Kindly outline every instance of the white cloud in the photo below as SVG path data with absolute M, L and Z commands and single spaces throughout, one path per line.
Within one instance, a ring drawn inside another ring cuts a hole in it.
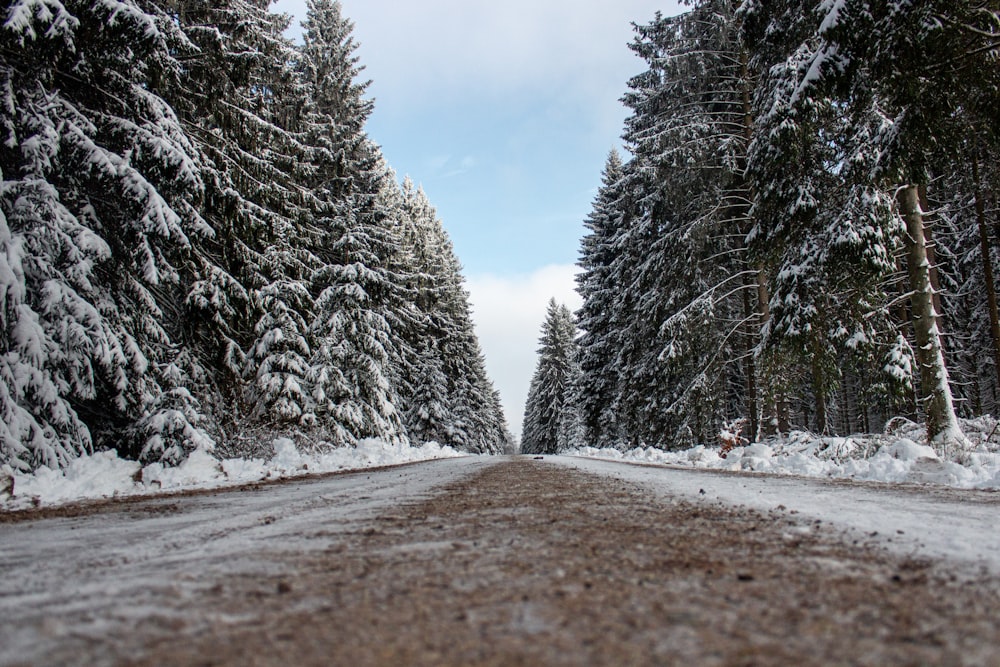
M 440 164 L 434 172 L 442 178 L 450 178 L 464 174 L 475 168 L 477 164 L 477 160 L 472 156 L 466 156 L 458 160 L 453 160 L 449 157 L 445 162 Z
M 633 38 L 631 23 L 647 23 L 658 9 L 670 14 L 679 11 L 679 3 L 662 0 L 623 0 L 581 3 L 577 0 L 505 0 L 426 0 L 404 3 L 393 0 L 342 0 L 345 15 L 354 21 L 361 62 L 368 68 L 366 74 L 373 78 L 376 98 L 387 94 L 430 105 L 485 94 L 497 96 L 534 89 L 558 89 L 561 95 L 572 89 L 593 100 L 595 89 L 610 86 L 612 101 L 625 89 L 621 71 L 637 73 L 636 62 L 626 46 Z M 301 18 L 305 16 L 305 0 L 278 0 L 274 8 Z
M 571 265 L 550 265 L 526 275 L 507 276 L 485 275 L 470 277 L 467 282 L 478 336 L 486 357 L 487 369 L 501 395 L 506 416 L 513 432 L 520 437 L 524 407 L 531 377 L 536 366 L 538 341 L 548 301 L 553 298 L 575 311 L 581 304 L 580 296 L 575 292 L 575 277 L 578 267 Z

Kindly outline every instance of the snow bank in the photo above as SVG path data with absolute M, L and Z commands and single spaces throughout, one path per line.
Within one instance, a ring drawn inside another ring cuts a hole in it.
M 62 471 L 42 468 L 31 474 L 14 473 L 7 465 L 0 469 L 0 481 L 13 481 L 13 494 L 6 484 L 0 484 L 0 511 L 54 505 L 86 499 L 148 495 L 172 491 L 217 488 L 267 480 L 399 464 L 425 460 L 464 456 L 450 447 L 430 442 L 420 447 L 393 445 L 378 440 L 365 440 L 355 448 L 342 448 L 325 452 L 307 453 L 300 451 L 292 440 L 280 437 L 273 442 L 274 455 L 269 459 L 217 459 L 204 450 L 196 450 L 178 467 L 166 467 L 159 463 L 142 467 L 138 462 L 120 459 L 115 452 L 102 452 L 78 458 Z
M 1000 488 L 1000 445 L 991 441 L 1000 436 L 996 420 L 987 417 L 963 423 L 963 430 L 976 447 L 963 464 L 941 459 L 930 446 L 919 444 L 920 428 L 910 422 L 904 422 L 886 434 L 843 437 L 822 437 L 797 431 L 783 438 L 732 449 L 724 459 L 720 454 L 720 448 L 698 446 L 688 450 L 667 452 L 653 448 L 638 448 L 627 451 L 584 447 L 565 452 L 566 455 L 632 462 L 682 466 L 696 468 L 853 479 L 873 481 L 940 484 L 960 488 Z

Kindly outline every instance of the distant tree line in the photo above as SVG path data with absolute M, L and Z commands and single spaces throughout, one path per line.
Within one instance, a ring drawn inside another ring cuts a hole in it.
M 316 446 L 349 446 L 369 437 L 395 442 L 439 441 L 472 452 L 498 452 L 509 439 L 497 394 L 486 374 L 457 258 L 432 206 L 408 180 L 401 186 L 363 127 L 373 107 L 362 82 L 351 25 L 333 0 L 310 0 L 301 47 L 282 37 L 289 18 L 268 12 L 269 0 L 12 0 L 0 16 L 0 461 L 21 470 L 62 466 L 84 452 L 109 448 L 137 460 L 177 463 L 196 447 L 215 447 L 224 454 L 260 454 L 274 435 L 291 435 Z
M 956 419 L 997 411 L 1000 406 L 1000 326 L 997 315 L 995 266 L 1000 255 L 1000 4 L 995 0 L 692 0 L 686 13 L 637 26 L 632 49 L 649 67 L 631 80 L 624 101 L 631 112 L 624 132 L 629 158 L 609 157 L 581 250 L 578 376 L 566 405 L 578 412 L 584 445 L 676 447 L 715 442 L 721 429 L 740 420 L 749 438 L 762 438 L 795 428 L 830 434 L 880 430 L 895 414 L 926 422 L 929 439 L 941 452 L 958 456 L 968 444 Z

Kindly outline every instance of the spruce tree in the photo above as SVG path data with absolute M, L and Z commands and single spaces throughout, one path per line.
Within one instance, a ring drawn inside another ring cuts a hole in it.
M 41 3 L 22 0 L 9 4 L 0 34 L 0 85 L 4 92 L 3 139 L 0 243 L 4 248 L 2 335 L 0 457 L 20 469 L 64 465 L 70 458 L 93 447 L 112 447 L 147 460 L 176 461 L 195 446 L 211 446 L 211 440 L 199 426 L 202 417 L 196 400 L 184 387 L 191 368 L 175 346 L 178 322 L 172 318 L 183 265 L 194 238 L 211 232 L 196 210 L 203 191 L 198 154 L 161 91 L 181 73 L 169 18 L 130 1 Z
M 618 330 L 612 315 L 615 310 L 616 297 L 619 285 L 611 281 L 611 269 L 616 251 L 614 241 L 625 221 L 620 199 L 620 182 L 624 173 L 622 162 L 618 151 L 611 151 L 606 164 L 601 187 L 594 202 L 592 211 L 584 223 L 589 232 L 582 239 L 579 263 L 582 270 L 577 277 L 577 289 L 584 302 L 576 315 L 580 331 L 578 359 L 581 374 L 574 390 L 580 413 L 584 440 L 594 447 L 606 447 L 615 445 L 617 434 L 616 416 L 613 404 L 618 386 L 618 377 L 613 362 L 617 349 L 616 334 Z
M 820 7 L 819 44 L 796 95 L 802 101 L 832 91 L 851 101 L 859 99 L 876 102 L 883 124 L 865 148 L 878 157 L 868 175 L 894 191 L 898 213 L 906 231 L 902 236 L 908 272 L 916 354 L 920 377 L 920 401 L 925 414 L 929 440 L 943 453 L 961 452 L 969 446 L 957 423 L 942 342 L 940 301 L 933 298 L 932 264 L 927 251 L 926 214 L 920 198 L 932 171 L 931 160 L 936 146 L 956 145 L 955 132 L 962 129 L 954 111 L 964 105 L 994 119 L 998 100 L 996 92 L 997 24 L 1000 10 L 974 2 L 942 0 L 894 3 L 859 0 Z M 995 93 L 984 95 L 984 76 Z
M 346 206 L 341 216 L 334 221 L 343 224 L 331 248 L 340 259 L 317 273 L 316 282 L 326 285 L 317 301 L 317 316 L 312 326 L 312 333 L 317 342 L 312 364 L 312 375 L 318 417 L 336 445 L 355 444 L 362 438 L 382 438 L 391 442 L 406 438 L 396 405 L 396 393 L 390 382 L 390 356 L 393 345 L 390 327 L 379 302 L 390 288 L 377 251 L 378 241 L 369 236 Z
M 414 317 L 400 327 L 407 353 L 400 373 L 407 424 L 415 440 L 421 442 L 432 440 L 471 452 L 498 453 L 507 446 L 509 435 L 499 399 L 485 369 L 485 362 L 474 328 L 461 268 L 448 235 L 423 191 L 406 178 L 402 187 L 398 228 L 401 241 L 398 264 L 408 267 L 406 281 L 415 306 Z M 437 396 L 441 410 L 428 410 L 421 404 L 422 396 Z
M 615 406 L 628 445 L 668 443 L 679 446 L 712 437 L 726 417 L 747 416 L 754 430 L 775 428 L 775 388 L 755 362 L 754 352 L 768 318 L 767 280 L 760 267 L 749 264 L 744 239 L 751 226 L 750 210 L 753 194 L 746 179 L 746 153 L 752 129 L 749 105 L 754 83 L 740 39 L 736 2 L 703 0 L 682 16 L 657 18 L 639 27 L 632 48 L 650 68 L 631 80 L 623 102 L 633 111 L 626 123 L 625 138 L 634 157 L 621 184 L 630 207 L 630 223 L 619 232 L 612 280 L 624 286 L 614 315 L 621 324 L 616 370 L 622 380 Z
M 402 418 L 398 368 L 404 355 L 398 332 L 409 320 L 412 309 L 402 275 L 407 267 L 392 264 L 400 252 L 394 210 L 386 206 L 386 181 L 392 179 L 379 150 L 365 134 L 364 126 L 373 106 L 364 96 L 369 82 L 357 80 L 363 69 L 358 65 L 352 23 L 343 16 L 340 2 L 314 0 L 308 4 L 301 68 L 312 92 L 311 97 L 319 120 L 311 140 L 318 147 L 313 179 L 324 208 L 318 218 L 322 241 L 317 251 L 326 266 L 313 274 L 313 291 L 319 296 L 312 331 L 316 353 L 312 361 L 315 396 L 326 406 L 321 412 L 324 429 L 333 429 L 335 444 L 352 443 L 363 437 L 381 437 L 391 441 L 407 438 Z
M 748 236 L 751 255 L 773 278 L 770 287 L 770 318 L 762 344 L 764 362 L 784 369 L 782 381 L 792 395 L 811 394 L 815 430 L 826 433 L 831 427 L 829 410 L 846 373 L 853 371 L 865 378 L 869 389 L 891 387 L 904 392 L 910 385 L 909 345 L 901 345 L 890 320 L 888 287 L 895 269 L 892 201 L 878 188 L 850 174 L 866 167 L 863 151 L 859 152 L 841 108 L 830 96 L 796 101 L 799 83 L 811 62 L 809 5 L 798 0 L 779 2 L 753 4 L 744 11 L 743 33 L 757 70 L 765 73 L 757 86 L 754 102 L 754 136 L 749 148 L 748 173 L 755 195 L 752 217 L 755 223 Z M 858 116 L 854 122 L 870 127 L 873 117 Z M 810 414 L 810 406 L 802 404 L 803 413 Z
M 211 229 L 211 236 L 193 247 L 186 305 L 190 311 L 186 339 L 207 372 L 204 391 L 216 397 L 217 418 L 224 430 L 288 425 L 291 413 L 309 414 L 301 396 L 308 382 L 299 356 L 309 356 L 302 346 L 302 323 L 311 321 L 312 295 L 308 277 L 322 264 L 314 252 L 317 241 L 315 218 L 319 204 L 307 179 L 314 159 L 305 138 L 310 125 L 309 92 L 294 66 L 298 59 L 292 44 L 282 36 L 288 18 L 270 13 L 265 0 L 229 0 L 211 4 L 190 0 L 171 1 L 172 22 L 184 40 L 183 74 L 168 89 L 169 99 L 201 156 L 205 193 L 199 209 Z
M 571 312 L 564 306 L 559 306 L 554 299 L 549 302 L 540 340 L 539 358 L 531 383 L 525 409 L 521 449 L 523 454 L 555 454 L 562 450 L 581 443 L 573 441 L 579 414 L 576 406 L 571 399 L 571 386 L 575 379 L 575 323 Z

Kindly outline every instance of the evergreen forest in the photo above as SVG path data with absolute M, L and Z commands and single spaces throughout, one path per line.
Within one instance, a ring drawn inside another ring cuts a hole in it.
M 527 406 L 525 444 L 532 451 L 559 451 L 560 434 L 578 429 L 577 443 L 597 447 L 654 446 L 668 450 L 718 442 L 721 431 L 755 441 L 798 429 L 825 434 L 880 433 L 900 418 L 926 424 L 927 439 L 941 454 L 960 457 L 969 445 L 959 421 L 1000 409 L 1000 345 L 995 274 L 1000 248 L 1000 5 L 996 0 L 688 0 L 683 14 L 636 25 L 633 49 L 646 68 L 630 80 L 623 101 L 629 111 L 623 134 L 627 155 L 609 155 L 580 252 L 578 335 L 551 342 L 566 325 L 550 309 L 531 395 L 545 398 Z M 562 411 L 531 425 L 557 394 Z
M 0 21 L 0 462 L 20 471 L 61 467 L 84 453 L 109 449 L 136 461 L 175 464 L 199 447 L 230 455 L 257 455 L 278 434 L 318 448 L 351 446 L 370 437 L 393 443 L 436 441 L 469 452 L 499 452 L 511 439 L 473 329 L 459 261 L 428 197 L 408 179 L 401 184 L 364 128 L 371 109 L 350 23 L 335 0 L 310 0 L 301 45 L 283 37 L 289 18 L 269 12 L 269 0 L 11 0 Z

